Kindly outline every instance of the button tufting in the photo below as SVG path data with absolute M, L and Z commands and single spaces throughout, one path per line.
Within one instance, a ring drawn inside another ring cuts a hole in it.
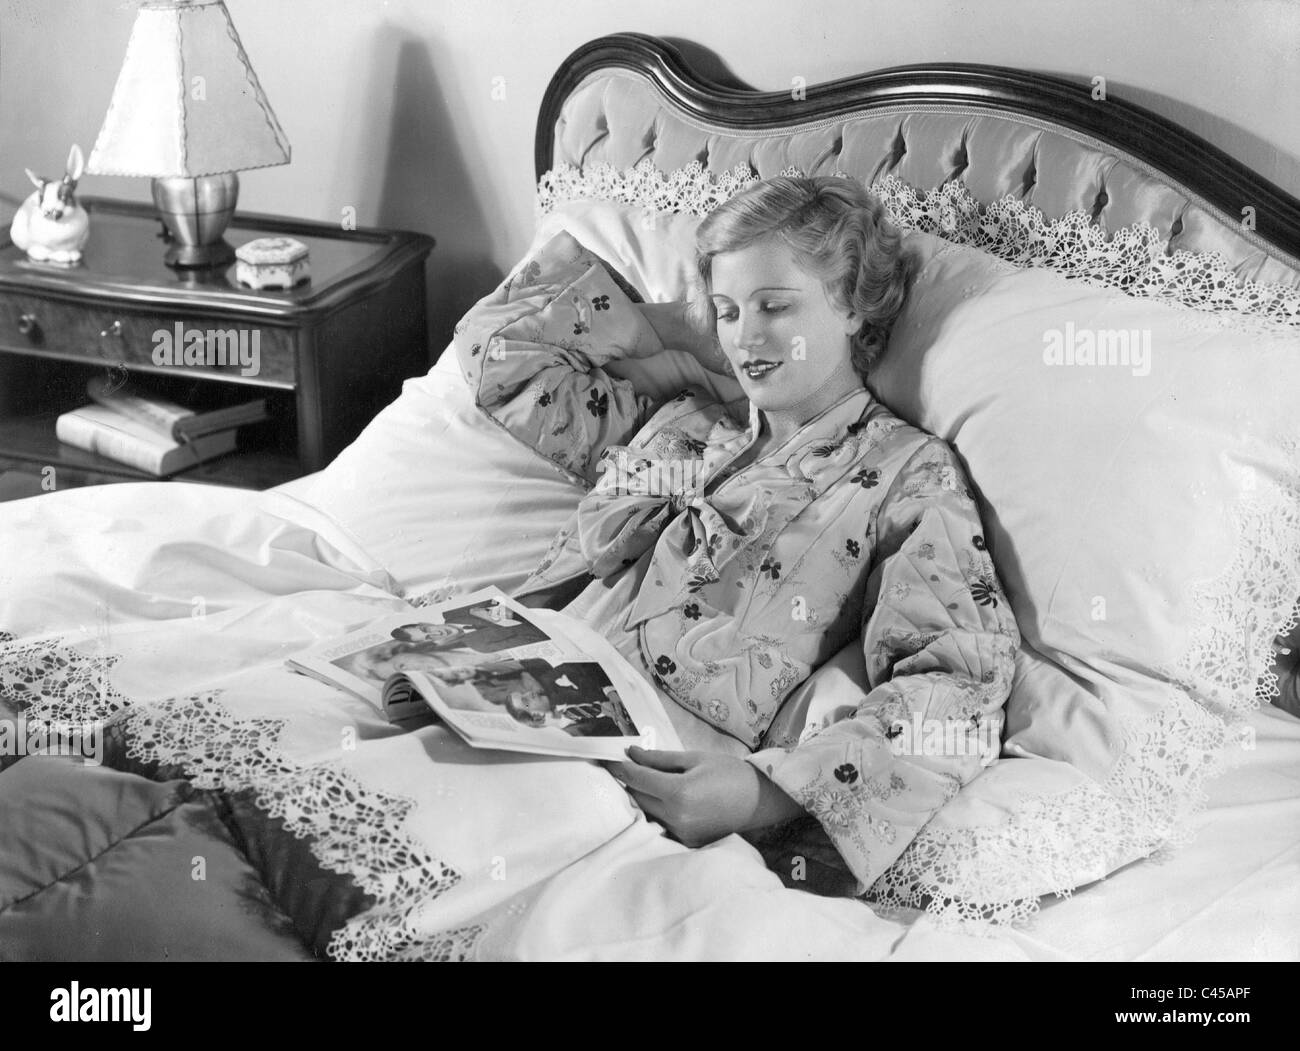
M 964 136 L 954 155 L 953 162 L 955 166 L 950 173 L 946 181 L 953 181 L 959 178 L 969 166 L 969 157 L 966 139 Z
M 897 130 L 895 139 L 892 144 L 892 152 L 891 156 L 890 167 L 896 167 L 907 152 L 907 146 L 904 137 L 902 124 L 900 124 Z
M 1109 199 L 1103 184 L 1099 189 L 1094 202 L 1091 212 L 1091 216 L 1094 222 L 1097 221 L 1103 209 L 1108 205 Z
M 816 128 L 784 129 L 769 136 L 719 133 L 718 176 L 743 169 L 746 173 L 767 174 L 784 162 L 802 160 L 800 167 L 812 174 L 853 168 L 852 176 L 869 184 L 888 177 L 899 177 L 910 149 L 909 134 L 914 127 L 923 140 L 917 154 L 926 160 L 912 176 L 928 186 L 944 179 L 962 182 L 972 169 L 981 177 L 974 180 L 980 189 L 1005 186 L 1003 192 L 1029 205 L 1037 194 L 1040 152 L 1044 150 L 1046 207 L 1058 208 L 1068 201 L 1098 227 L 1127 220 L 1129 210 L 1134 167 L 1106 151 L 1069 142 L 1061 133 L 1043 129 L 1027 134 L 1021 125 L 1004 141 L 1005 119 L 988 114 L 973 122 L 968 113 L 925 118 L 895 113 L 851 114 Z M 614 147 L 600 141 L 620 111 L 584 110 L 578 120 L 572 106 L 556 117 L 557 155 L 580 153 L 567 167 L 603 162 Z M 1139 210 L 1153 218 L 1165 257 L 1186 246 L 1192 225 L 1199 232 L 1208 221 L 1197 211 L 1187 220 L 1186 198 L 1167 184 Z M 659 162 L 658 132 L 675 139 L 671 119 L 651 128 L 655 118 L 648 112 L 641 122 L 642 159 L 649 165 Z M 699 145 L 710 132 L 708 123 L 697 129 L 695 158 L 706 176 L 712 177 L 711 146 Z M 1231 229 L 1245 254 L 1236 266 L 1258 269 L 1259 263 L 1237 230 Z M 1105 179 L 1115 174 L 1122 196 L 1115 212 Z M 678 145 L 670 151 L 678 165 L 691 158 Z M 619 157 L 625 163 L 641 151 L 626 151 L 620 142 Z M 848 157 L 848 136 L 854 136 L 854 157 Z M 1087 200 L 1087 182 L 1094 182 L 1092 201 Z M 940 171 L 932 170 L 937 148 Z M 899 207 L 913 207 L 900 196 Z M 977 136 L 974 153 L 969 140 Z
M 843 143 L 842 136 L 838 136 L 825 152 L 821 153 L 807 170 L 809 174 L 829 170 L 834 174 L 838 173 L 838 162 L 842 153 Z
M 1022 179 L 1022 184 L 1020 193 L 1021 197 L 1025 197 L 1029 196 L 1036 184 L 1037 179 L 1036 152 L 1029 157 L 1029 162 Z
M 1169 236 L 1166 243 L 1165 250 L 1165 255 L 1172 255 L 1175 250 L 1174 243 L 1179 237 L 1183 231 L 1184 227 L 1181 211 L 1175 218 L 1170 228 Z

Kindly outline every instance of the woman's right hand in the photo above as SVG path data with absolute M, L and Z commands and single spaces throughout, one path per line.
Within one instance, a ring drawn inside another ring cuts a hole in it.
M 708 372 L 735 379 L 732 368 L 713 337 L 712 333 L 701 332 L 689 318 L 688 305 L 684 300 L 664 303 L 638 303 L 638 308 L 659 337 L 664 347 L 682 351 L 692 355 Z

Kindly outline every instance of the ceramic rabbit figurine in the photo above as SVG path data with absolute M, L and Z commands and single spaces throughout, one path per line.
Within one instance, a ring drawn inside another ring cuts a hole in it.
M 44 179 L 26 168 L 26 174 L 37 188 L 36 192 L 27 198 L 14 216 L 10 230 L 14 244 L 25 251 L 31 260 L 72 265 L 80 262 L 89 233 L 89 220 L 86 211 L 75 200 L 74 189 L 85 168 L 82 150 L 74 144 L 69 155 L 65 172 L 61 180 Z

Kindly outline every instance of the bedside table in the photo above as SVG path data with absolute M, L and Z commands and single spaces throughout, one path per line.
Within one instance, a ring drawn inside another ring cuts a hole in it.
M 271 420 L 239 431 L 238 451 L 171 476 L 177 480 L 264 489 L 325 466 L 400 391 L 402 381 L 429 369 L 424 263 L 435 242 L 421 234 L 375 229 L 345 231 L 333 225 L 237 213 L 225 236 L 233 248 L 259 237 L 284 234 L 308 245 L 312 278 L 292 289 L 257 291 L 236 284 L 235 265 L 208 271 L 173 270 L 163 263 L 162 227 L 151 205 L 83 197 L 90 219 L 90 236 L 81 266 L 70 268 L 32 262 L 3 235 L 0 239 L 0 499 L 41 491 L 52 466 L 53 488 L 157 478 L 111 460 L 58 442 L 53 431 L 57 415 L 89 402 L 85 382 L 94 375 L 131 373 L 131 383 L 172 401 L 202 409 L 265 396 Z M 165 348 L 194 332 L 205 334 L 207 353 L 169 354 Z

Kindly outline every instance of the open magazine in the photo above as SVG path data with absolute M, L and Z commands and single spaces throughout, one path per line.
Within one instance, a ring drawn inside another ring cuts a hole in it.
M 622 759 L 630 745 L 677 750 L 682 746 L 655 690 L 605 638 L 582 622 L 558 612 L 521 606 L 496 588 L 488 588 L 377 621 L 360 630 L 288 660 L 288 667 L 343 689 L 381 709 L 390 722 L 409 726 L 439 718 L 472 746 L 587 759 Z

